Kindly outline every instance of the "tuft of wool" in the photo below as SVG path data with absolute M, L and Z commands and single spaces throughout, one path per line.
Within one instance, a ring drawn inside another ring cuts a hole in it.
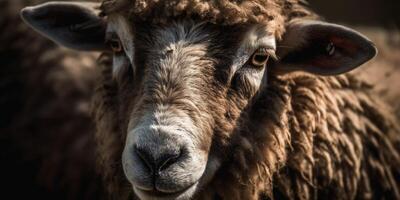
M 309 17 L 313 19 L 316 15 L 306 8 L 306 2 L 302 0 L 222 0 L 218 1 L 210 0 L 171 0 L 167 1 L 157 0 L 103 0 L 101 8 L 103 14 L 108 15 L 116 12 L 120 13 L 124 13 L 133 19 L 148 21 L 155 23 L 165 23 L 169 20 L 185 17 L 197 18 L 203 21 L 225 25 L 229 25 L 247 23 L 263 23 L 269 26 L 269 30 L 279 38 L 284 32 L 284 23 L 295 18 Z

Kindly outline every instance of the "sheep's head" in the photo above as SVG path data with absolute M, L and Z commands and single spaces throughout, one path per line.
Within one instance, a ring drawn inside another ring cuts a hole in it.
M 119 99 L 119 112 L 126 124 L 120 124 L 126 131 L 126 140 L 122 160 L 126 177 L 132 185 L 135 192 L 141 199 L 188 199 L 212 179 L 215 173 L 229 156 L 229 141 L 241 125 L 241 121 L 258 97 L 257 94 L 268 86 L 268 77 L 300 70 L 319 75 L 335 75 L 349 71 L 369 60 L 377 53 L 370 41 L 360 34 L 342 26 L 317 21 L 293 20 L 284 25 L 286 31 L 282 38 L 277 38 L 276 27 L 270 27 L 271 23 L 244 23 L 224 25 L 203 20 L 199 17 L 170 19 L 157 23 L 143 19 L 135 19 L 123 12 L 110 13 L 105 17 L 100 17 L 94 3 L 75 3 L 57 2 L 27 8 L 22 11 L 23 19 L 39 32 L 56 42 L 67 47 L 80 50 L 93 50 L 113 53 L 113 76 L 119 87 L 115 98 Z

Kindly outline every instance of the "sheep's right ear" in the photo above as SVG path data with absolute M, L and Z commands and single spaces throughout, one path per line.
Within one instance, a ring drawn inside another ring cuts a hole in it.
M 308 20 L 296 20 L 289 23 L 286 28 L 286 32 L 283 37 L 283 40 L 278 44 L 278 48 L 276 53 L 279 58 L 279 60 L 273 69 L 277 73 L 286 73 L 294 71 L 303 71 L 319 75 L 336 75 L 348 72 L 360 66 L 371 59 L 377 54 L 377 50 L 374 44 L 366 37 L 360 33 L 347 27 L 336 24 L 318 21 Z
M 105 22 L 99 15 L 99 3 L 79 2 L 50 2 L 36 6 L 24 8 L 21 12 L 21 16 L 25 22 L 38 32 L 55 42 L 63 46 L 77 50 L 98 51 L 102 51 L 106 50 L 106 46 L 104 42 L 105 38 L 105 33 L 106 27 Z

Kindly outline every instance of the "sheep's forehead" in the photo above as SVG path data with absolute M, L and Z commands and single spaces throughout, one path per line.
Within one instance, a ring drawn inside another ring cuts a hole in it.
M 206 27 L 206 23 L 202 22 L 195 22 L 191 20 L 182 20 L 178 21 L 174 21 L 168 25 L 163 25 L 162 28 L 158 28 L 152 27 L 152 30 L 147 30 L 152 32 L 153 40 L 152 44 L 166 46 L 173 43 L 177 43 L 186 41 L 192 43 L 210 42 L 215 33 Z M 274 32 L 271 27 L 265 24 L 250 24 L 240 31 L 245 32 L 239 35 L 243 37 L 235 39 L 240 40 L 241 46 L 243 48 L 251 50 L 255 47 L 265 45 L 275 48 L 275 43 Z M 125 44 L 133 43 L 134 39 L 134 34 L 133 27 L 134 23 L 129 21 L 126 16 L 115 14 L 110 16 L 109 15 L 108 32 L 115 32 L 120 38 L 122 43 Z M 238 34 L 234 35 L 238 37 Z M 129 47 L 125 47 L 129 49 Z

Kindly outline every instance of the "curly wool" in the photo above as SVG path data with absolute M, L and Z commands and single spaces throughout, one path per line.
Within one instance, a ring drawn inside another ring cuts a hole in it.
M 202 21 L 206 21 L 223 25 L 229 25 L 247 23 L 263 23 L 268 25 L 269 29 L 273 33 L 279 38 L 284 33 L 284 24 L 294 18 L 307 17 L 315 17 L 317 16 L 305 7 L 306 2 L 302 0 L 225 0 L 215 1 L 207 0 L 203 1 L 193 0 L 171 0 L 167 1 L 155 0 L 103 0 L 101 8 L 104 14 L 107 15 L 116 12 L 121 13 L 125 13 L 134 19 L 139 19 L 156 23 L 161 23 L 176 18 L 187 17 L 198 18 Z
M 336 77 L 320 78 L 310 75 L 301 73 L 296 75 L 290 74 L 284 77 L 272 78 L 269 89 L 260 96 L 261 101 L 255 104 L 255 112 L 249 114 L 249 118 L 243 120 L 240 132 L 234 140 L 231 160 L 222 168 L 204 194 L 217 194 L 224 199 L 246 199 L 253 200 L 270 198 L 274 199 L 323 199 L 328 196 L 334 199 L 378 199 L 383 197 L 387 199 L 400 199 L 399 184 L 397 178 L 400 174 L 400 129 L 395 118 L 386 106 L 379 101 L 372 91 L 370 86 L 351 75 L 345 75 Z

